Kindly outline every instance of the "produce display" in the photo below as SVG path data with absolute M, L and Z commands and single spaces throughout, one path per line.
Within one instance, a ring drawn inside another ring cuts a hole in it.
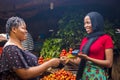
M 76 74 L 69 70 L 69 68 L 67 71 L 66 67 L 63 66 L 62 68 L 58 67 L 54 69 L 53 67 L 50 71 L 49 69 L 50 74 L 44 75 L 43 75 L 42 79 L 39 80 L 76 80 Z M 68 58 L 74 58 L 76 57 L 72 55 L 72 53 L 73 49 L 71 48 L 70 47 L 68 53 L 67 50 L 63 49 L 62 50 L 60 53 L 59 57 L 63 57 L 64 56 Z M 38 58 L 38 64 L 42 64 L 47 61 L 51 59 L 52 58 L 46 58 L 45 56 L 45 58 L 41 56 Z
M 75 58 L 74 54 L 73 56 L 72 53 L 73 49 L 71 48 L 70 47 L 68 52 L 64 49 L 61 51 L 60 56 L 60 57 L 65 56 L 68 58 Z
M 41 64 L 51 59 L 52 58 L 45 58 L 41 56 L 38 58 L 38 64 Z
M 72 55 L 72 53 L 73 49 L 71 48 L 70 47 L 68 52 L 64 49 L 63 48 L 59 56 L 59 57 L 66 56 L 68 58 L 74 58 L 76 56 Z M 43 58 L 45 57 L 41 56 L 38 58 L 38 64 L 41 64 L 51 59 L 51 58 L 48 57 L 50 56 Z
M 75 76 L 72 72 L 62 69 L 60 70 L 59 70 L 49 75 L 45 76 L 41 79 L 39 80 L 76 80 L 76 74 Z
M 41 50 L 40 52 L 40 56 L 41 55 L 45 58 L 50 58 L 59 57 L 59 54 L 61 50 L 61 47 L 62 43 L 61 45 L 62 39 L 56 38 L 49 38 L 45 40 Z

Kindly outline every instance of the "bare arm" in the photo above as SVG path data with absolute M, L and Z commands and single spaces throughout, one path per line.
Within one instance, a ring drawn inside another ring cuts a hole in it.
M 87 55 L 83 54 L 79 54 L 79 57 L 84 58 L 90 61 L 92 61 L 92 62 L 101 66 L 110 68 L 112 66 L 113 60 L 113 49 L 106 49 L 105 52 L 105 60 L 100 60 L 89 57 Z
M 19 69 L 14 69 L 14 70 L 20 78 L 25 79 L 33 78 L 34 77 L 38 76 L 50 67 L 57 66 L 59 65 L 60 61 L 59 59 L 55 58 L 42 64 L 38 66 L 28 68 L 28 69 L 23 68 Z
M 65 57 L 67 56 L 63 56 L 59 58 L 62 60 L 63 64 L 68 64 L 69 63 L 75 65 L 73 64 L 78 65 L 79 64 L 81 59 L 79 57 L 69 58 Z
M 69 59 L 69 63 L 79 65 L 79 64 L 81 60 L 79 57 L 75 57 L 77 58 Z
M 78 57 L 71 59 L 69 59 L 68 63 L 75 64 L 79 65 L 78 64 L 80 63 L 81 59 L 82 58 L 87 59 L 85 60 L 92 61 L 94 63 L 103 67 L 108 67 L 109 69 L 112 65 L 113 61 L 113 49 L 106 49 L 105 52 L 105 60 L 101 60 L 92 58 L 84 54 L 78 54 Z
M 6 41 L 8 40 L 4 37 L 0 35 L 0 42 L 5 41 Z

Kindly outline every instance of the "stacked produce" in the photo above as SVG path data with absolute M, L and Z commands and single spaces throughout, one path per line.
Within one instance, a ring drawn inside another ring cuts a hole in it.
M 68 53 L 67 50 L 63 49 L 62 50 L 59 57 L 66 56 L 68 58 L 72 58 L 76 57 L 72 55 L 72 50 L 74 49 L 70 48 L 69 49 Z M 42 56 L 41 55 L 38 59 L 38 64 L 41 64 L 51 59 L 52 58 L 47 57 L 45 58 Z
M 55 68 L 51 68 L 51 70 L 48 70 L 50 73 L 51 74 L 43 75 L 43 78 L 39 80 L 76 80 L 76 75 L 74 74 L 70 71 L 65 68 L 67 67 L 62 67 L 62 69 L 59 67 Z M 69 48 L 68 52 L 66 49 L 62 49 L 62 50 L 59 55 L 60 58 L 64 56 L 67 58 L 72 58 L 76 57 L 72 55 L 72 53 L 73 49 L 71 48 Z M 52 58 L 48 58 L 46 57 L 40 56 L 38 59 L 38 64 L 41 64 L 51 59 Z
M 64 49 L 63 48 L 60 54 L 60 57 L 65 56 L 68 58 L 72 58 L 76 57 L 72 55 L 72 53 L 73 49 L 71 48 L 70 47 L 68 52 Z
M 67 55 L 67 51 L 64 49 L 63 49 L 60 54 L 60 57 L 65 56 Z
M 51 59 L 52 58 L 45 58 L 41 56 L 38 58 L 38 64 L 41 64 Z
M 59 70 L 47 76 L 45 76 L 40 80 L 76 80 L 76 77 L 72 72 L 62 69 L 60 70 Z
M 44 59 L 41 55 L 38 59 L 38 64 L 42 64 L 44 61 Z

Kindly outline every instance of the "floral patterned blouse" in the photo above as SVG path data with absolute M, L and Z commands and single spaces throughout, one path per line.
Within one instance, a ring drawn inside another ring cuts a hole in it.
M 10 45 L 6 46 L 3 50 L 2 54 L 0 58 L 0 80 L 23 80 L 12 70 L 15 69 L 26 68 L 26 69 L 33 66 L 37 66 L 38 65 L 37 62 L 37 57 L 28 51 L 24 50 L 21 49 L 14 45 Z M 36 77 L 32 79 L 28 79 L 31 80 L 37 80 L 38 77 Z

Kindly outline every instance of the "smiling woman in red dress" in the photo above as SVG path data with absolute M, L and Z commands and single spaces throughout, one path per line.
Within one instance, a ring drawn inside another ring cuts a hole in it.
M 108 78 L 106 70 L 106 68 L 110 68 L 112 66 L 113 60 L 113 50 L 114 44 L 113 46 L 113 41 L 110 35 L 106 34 L 104 31 L 104 21 L 102 15 L 97 12 L 91 12 L 87 14 L 84 19 L 84 27 L 85 29 L 88 34 L 85 38 L 84 37 L 80 45 L 80 50 L 76 58 L 77 59 L 69 59 L 68 63 L 69 62 L 70 62 L 74 63 L 79 64 L 79 69 L 77 73 L 77 77 L 76 80 L 107 80 Z

